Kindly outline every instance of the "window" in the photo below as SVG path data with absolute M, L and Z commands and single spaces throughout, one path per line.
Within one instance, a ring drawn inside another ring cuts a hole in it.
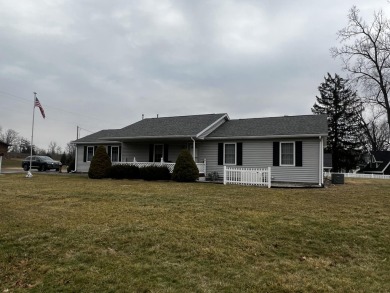
M 155 144 L 154 147 L 154 162 L 160 162 L 162 157 L 163 157 L 164 147 L 164 145 L 162 144 Z
M 111 161 L 114 162 L 119 162 L 119 146 L 112 146 L 111 149 Z
M 92 146 L 88 146 L 87 149 L 86 156 L 87 154 L 86 159 L 86 161 L 89 162 L 91 161 L 94 155 L 94 147 Z
M 236 144 L 234 143 L 225 143 L 224 146 L 224 164 L 231 165 L 235 165 L 236 163 Z
M 295 146 L 294 142 L 281 142 L 280 145 L 280 158 L 281 166 L 294 166 L 295 164 L 294 160 Z

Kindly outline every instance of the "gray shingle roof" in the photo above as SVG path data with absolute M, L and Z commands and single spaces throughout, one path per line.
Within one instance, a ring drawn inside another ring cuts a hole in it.
M 147 118 L 125 127 L 121 129 L 113 129 L 103 130 L 74 141 L 74 143 L 91 143 L 113 141 L 118 141 L 136 139 L 157 138 L 194 137 L 198 134 L 223 117 L 227 116 L 227 114 L 208 114 L 204 115 L 180 116 L 173 117 Z M 291 116 L 230 120 L 227 121 L 206 137 L 206 139 L 231 138 L 255 138 L 281 136 L 327 135 L 328 131 L 326 115 L 306 115 L 302 116 Z
M 109 130 L 102 130 L 87 136 L 81 138 L 72 142 L 77 143 L 90 143 L 103 142 L 107 142 L 105 141 L 100 141 L 100 138 L 106 136 L 110 133 L 116 131 L 116 129 L 111 129 L 113 130 L 107 129 Z
M 207 136 L 207 139 L 229 138 L 227 137 L 236 138 L 266 137 L 281 136 L 296 136 L 319 135 L 328 135 L 328 129 L 326 115 L 303 115 L 301 116 L 288 116 L 265 118 L 241 119 L 228 121 Z
M 127 139 L 147 138 L 170 137 L 194 137 L 219 119 L 225 116 L 227 114 L 207 114 L 205 115 L 179 116 L 173 117 L 147 118 L 123 128 L 105 133 L 105 135 L 100 137 L 107 139 L 113 139 L 115 140 L 120 138 Z

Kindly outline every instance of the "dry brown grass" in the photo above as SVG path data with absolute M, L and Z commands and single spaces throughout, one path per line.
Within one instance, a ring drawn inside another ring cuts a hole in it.
M 219 292 L 389 292 L 390 250 L 390 182 L 385 180 L 347 180 L 345 185 L 322 189 L 269 189 L 250 187 L 162 182 L 92 180 L 76 175 L 36 175 L 30 180 L 19 175 L 0 175 L 0 293 L 26 290 L 51 292 Z

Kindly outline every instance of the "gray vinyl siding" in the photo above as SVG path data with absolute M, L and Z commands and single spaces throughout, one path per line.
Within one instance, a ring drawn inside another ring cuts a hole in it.
M 314 183 L 319 183 L 319 138 L 315 139 L 273 140 L 239 140 L 235 141 L 231 140 L 221 141 L 208 141 L 203 143 L 200 158 L 205 158 L 207 161 L 207 173 L 214 172 L 218 172 L 220 178 L 223 178 L 223 166 L 218 164 L 218 143 L 241 142 L 243 143 L 243 165 L 237 167 L 260 168 L 264 168 L 271 167 L 271 173 L 272 181 L 291 182 Z M 301 167 L 289 166 L 273 166 L 273 141 L 298 141 L 302 141 L 302 156 L 303 166 Z
M 159 144 L 168 145 L 168 162 L 175 162 L 182 148 L 186 148 L 188 142 L 175 142 L 169 141 L 171 142 L 161 142 L 139 143 L 123 143 L 122 152 L 122 162 L 132 162 L 135 158 L 137 162 L 149 162 L 149 144 Z
M 90 162 L 83 162 L 84 152 L 84 145 L 78 145 L 76 146 L 77 150 L 77 160 L 76 168 L 77 172 L 88 172 L 90 166 Z
M 100 143 L 101 144 L 93 143 L 89 143 L 91 144 L 81 145 L 76 145 L 77 151 L 77 155 L 76 159 L 77 163 L 76 164 L 76 168 L 77 172 L 88 172 L 90 166 L 90 162 L 84 162 L 84 146 L 94 146 L 103 145 Z M 118 143 L 109 143 L 111 144 L 104 145 L 107 152 L 107 147 L 110 146 L 120 146 L 120 144 Z

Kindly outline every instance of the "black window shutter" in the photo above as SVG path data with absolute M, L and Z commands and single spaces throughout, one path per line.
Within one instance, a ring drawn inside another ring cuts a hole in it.
M 237 165 L 242 166 L 243 162 L 243 156 L 242 147 L 242 143 L 240 142 L 241 143 L 237 143 Z
M 164 151 L 163 158 L 164 162 L 168 162 L 168 152 L 169 148 L 168 144 L 164 144 Z
M 87 146 L 84 146 L 84 153 L 83 158 L 83 162 L 86 162 L 87 154 Z
M 154 146 L 155 145 L 151 144 L 149 146 L 149 162 L 153 162 L 154 160 L 153 161 L 154 157 L 153 159 L 154 151 Z
M 218 165 L 223 165 L 223 143 L 218 143 Z
M 121 158 L 121 146 L 119 146 L 119 156 L 118 161 L 121 162 L 122 161 Z
M 302 166 L 302 141 L 296 141 L 295 144 L 295 166 Z
M 111 156 L 111 146 L 108 146 L 107 151 L 109 158 L 112 159 Z
M 273 166 L 278 166 L 280 165 L 279 158 L 279 152 L 280 154 L 279 146 L 280 146 L 279 142 L 273 142 Z

